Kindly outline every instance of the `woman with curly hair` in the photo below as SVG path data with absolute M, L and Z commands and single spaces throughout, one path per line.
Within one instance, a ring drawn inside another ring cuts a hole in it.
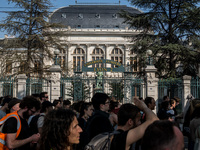
M 57 109 L 59 110 L 54 110 L 50 112 L 46 115 L 44 120 L 44 124 L 42 128 L 41 139 L 40 137 L 39 148 L 41 150 L 72 150 L 72 146 L 73 144 L 77 144 L 79 143 L 80 133 L 82 130 L 78 124 L 77 117 L 76 119 L 76 115 L 72 110 L 66 109 Z

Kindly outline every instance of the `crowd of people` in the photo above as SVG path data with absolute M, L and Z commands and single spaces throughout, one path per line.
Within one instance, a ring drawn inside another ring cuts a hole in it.
M 1 130 L 0 133 L 0 149 L 27 150 L 84 150 L 85 146 L 96 136 L 101 133 L 108 132 L 118 131 L 118 134 L 113 135 L 110 146 L 110 150 L 162 150 L 166 149 L 173 150 L 184 150 L 184 138 L 179 125 L 176 120 L 180 116 L 177 112 L 176 108 L 180 102 L 179 98 L 175 97 L 170 100 L 168 96 L 164 96 L 162 102 L 156 115 L 154 111 L 157 103 L 153 97 L 139 98 L 133 98 L 133 104 L 131 103 L 121 104 L 115 97 L 110 97 L 104 93 L 95 93 L 90 102 L 81 101 L 73 102 L 70 100 L 64 100 L 60 97 L 51 103 L 49 100 L 47 92 L 43 92 L 39 95 L 35 94 L 31 96 L 26 96 L 21 100 L 8 96 L 1 98 L 0 119 Z M 190 150 L 194 149 L 195 134 L 196 130 L 200 124 L 200 107 L 197 107 L 193 113 L 193 117 L 190 122 L 189 128 L 191 133 L 189 137 L 190 141 Z

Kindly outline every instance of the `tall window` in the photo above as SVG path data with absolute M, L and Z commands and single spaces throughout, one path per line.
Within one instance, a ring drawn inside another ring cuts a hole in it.
M 84 64 L 85 53 L 83 49 L 81 48 L 76 48 L 73 53 L 72 56 L 73 54 L 73 69 L 77 69 L 78 65 L 79 66 L 81 70 L 83 64 Z
M 103 50 L 99 48 L 95 48 L 92 53 L 92 61 L 102 59 L 104 58 L 104 54 Z M 96 68 L 100 67 L 103 67 L 102 64 L 93 64 L 92 67 L 98 67 Z
M 35 61 L 34 64 L 34 72 L 35 74 L 39 74 L 41 71 L 41 65 L 39 61 Z
M 7 60 L 6 63 L 6 73 L 12 73 L 12 61 L 11 60 Z
M 113 60 L 121 63 L 122 65 L 123 61 L 123 57 L 122 50 L 118 48 L 114 48 L 111 53 L 111 60 Z M 112 65 L 112 67 L 116 67 L 118 66 Z
M 57 62 L 60 66 L 63 70 L 65 67 L 65 57 L 66 53 L 65 55 L 65 50 L 60 50 L 60 52 L 58 56 Z
M 59 56 L 58 62 L 61 67 L 61 68 L 65 68 L 65 56 Z
M 27 63 L 25 61 L 21 61 L 23 62 L 20 62 L 20 68 L 19 68 L 21 73 L 25 73 L 26 69 L 26 67 Z
M 131 50 L 130 53 L 130 61 L 131 71 L 136 72 L 134 71 L 138 71 L 137 58 L 135 55 L 133 50 Z

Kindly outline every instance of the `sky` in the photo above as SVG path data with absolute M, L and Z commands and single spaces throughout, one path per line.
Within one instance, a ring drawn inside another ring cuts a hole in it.
M 50 0 L 53 6 L 53 9 L 50 10 L 53 11 L 61 7 L 63 7 L 71 5 L 76 5 L 89 4 L 108 4 L 113 5 L 111 4 L 119 5 L 119 0 Z M 7 0 L 1 0 L 0 11 L 0 21 L 4 19 L 7 15 L 5 12 L 6 10 L 6 12 L 17 11 L 18 9 L 18 7 L 17 9 L 13 3 L 9 4 Z M 129 0 L 120 0 L 120 5 L 124 5 L 131 6 L 128 1 Z M 0 39 L 5 37 L 3 36 L 8 33 L 4 32 L 1 32 L 0 30 Z M 11 36 L 13 35 L 9 35 L 7 36 Z M 77 1 L 77 4 L 76 3 Z

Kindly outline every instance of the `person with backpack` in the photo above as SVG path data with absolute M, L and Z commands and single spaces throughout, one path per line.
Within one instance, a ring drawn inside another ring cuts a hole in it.
M 55 106 L 49 101 L 44 101 L 42 104 L 41 113 L 33 117 L 29 125 L 31 133 L 31 135 L 39 133 L 41 134 L 42 132 L 42 127 L 44 123 L 44 119 L 46 114 L 49 114 L 47 113 L 53 110 L 53 106 Z M 37 148 L 37 143 L 33 143 L 31 147 L 31 150 L 36 150 Z
M 42 104 L 42 108 L 40 112 L 41 112 L 41 113 L 33 117 L 29 125 L 30 129 L 32 134 L 40 133 L 40 135 L 42 131 L 42 127 L 44 122 L 44 118 L 46 114 L 52 110 L 53 110 L 53 106 L 55 106 L 49 101 L 44 101 Z
M 156 120 L 158 120 L 157 116 L 155 115 L 153 111 L 148 108 L 145 103 L 137 98 L 134 98 L 134 101 L 135 105 L 129 103 L 123 104 L 120 108 L 118 112 L 118 125 L 117 130 L 119 133 L 120 134 L 115 134 L 112 140 L 110 150 L 129 150 L 131 147 L 131 145 L 143 137 L 145 131 L 148 126 Z M 141 117 L 140 110 L 144 112 L 146 115 L 146 120 L 142 125 L 140 119 Z
M 85 129 L 81 138 L 80 141 L 81 148 L 79 150 L 84 148 L 86 144 L 88 144 L 92 138 L 101 133 L 106 132 L 112 131 L 114 130 L 112 125 L 109 119 L 109 114 L 108 112 L 110 103 L 110 99 L 108 95 L 104 93 L 95 93 L 93 97 L 92 98 L 92 103 L 95 110 L 94 113 L 94 115 L 89 118 L 86 125 Z
M 27 121 L 28 118 L 38 110 L 40 109 L 41 105 L 41 103 L 35 98 L 31 96 L 26 96 L 28 97 L 24 97 L 20 104 L 20 110 L 12 113 L 7 114 L 5 117 L 0 120 L 1 129 L 0 136 L 0 150 L 5 150 L 9 149 L 18 150 L 29 150 L 30 148 L 30 143 L 32 142 L 36 142 L 39 140 L 40 136 L 40 134 L 33 134 L 31 137 L 30 132 L 30 130 Z

